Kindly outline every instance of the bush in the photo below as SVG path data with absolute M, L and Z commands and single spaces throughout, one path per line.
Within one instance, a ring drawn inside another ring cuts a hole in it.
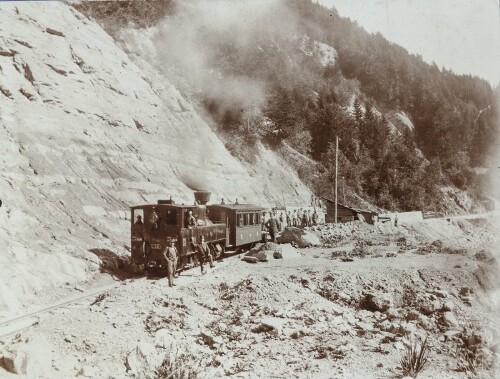
M 426 338 L 419 347 L 419 345 L 417 342 L 413 342 L 410 347 L 406 348 L 405 354 L 401 360 L 401 366 L 404 376 L 410 376 L 414 378 L 428 367 L 429 363 L 428 357 L 429 351 Z
M 172 347 L 169 354 L 165 358 L 160 366 L 156 371 L 156 377 L 163 379 L 195 379 L 199 378 L 202 372 L 209 364 L 204 357 L 197 356 L 196 354 L 189 352 L 185 352 L 176 347 Z

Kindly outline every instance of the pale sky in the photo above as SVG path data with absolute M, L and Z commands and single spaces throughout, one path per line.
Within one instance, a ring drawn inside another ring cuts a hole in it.
M 424 60 L 430 63 L 435 62 L 440 68 L 445 67 L 458 74 L 469 73 L 487 79 L 494 87 L 500 83 L 500 18 L 498 0 L 316 0 L 327 7 L 334 6 L 341 15 L 355 20 L 370 33 L 379 32 L 390 41 L 394 42 L 404 47 L 411 53 L 420 54 Z

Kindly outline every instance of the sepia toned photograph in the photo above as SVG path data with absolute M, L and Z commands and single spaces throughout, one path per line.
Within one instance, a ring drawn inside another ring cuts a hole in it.
M 500 0 L 0 0 L 0 378 L 208 379 L 213 378 L 270 379 L 342 379 L 500 379 Z

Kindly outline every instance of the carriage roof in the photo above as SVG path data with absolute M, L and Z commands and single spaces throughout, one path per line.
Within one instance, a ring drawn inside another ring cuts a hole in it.
M 237 211 L 248 211 L 252 210 L 259 211 L 266 209 L 263 207 L 251 204 L 211 204 L 210 207 L 216 207 Z

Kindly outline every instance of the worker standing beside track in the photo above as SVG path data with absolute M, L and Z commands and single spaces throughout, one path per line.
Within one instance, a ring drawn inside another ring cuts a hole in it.
M 279 223 L 276 217 L 276 213 L 271 213 L 271 218 L 267 221 L 266 226 L 269 231 L 270 236 L 272 242 L 276 243 L 276 240 L 277 234 L 279 230 Z
M 177 260 L 178 254 L 177 250 L 175 246 L 175 240 L 171 239 L 170 242 L 170 246 L 166 247 L 164 251 L 164 257 L 167 264 L 167 275 L 168 279 L 169 287 L 175 286 L 173 278 L 174 279 L 177 266 Z
M 198 259 L 200 263 L 201 272 L 202 276 L 205 272 L 204 268 L 204 264 L 208 261 L 209 264 L 212 269 L 214 266 L 212 254 L 210 248 L 206 242 L 205 241 L 204 236 L 201 236 L 201 241 L 197 248 L 198 255 Z

